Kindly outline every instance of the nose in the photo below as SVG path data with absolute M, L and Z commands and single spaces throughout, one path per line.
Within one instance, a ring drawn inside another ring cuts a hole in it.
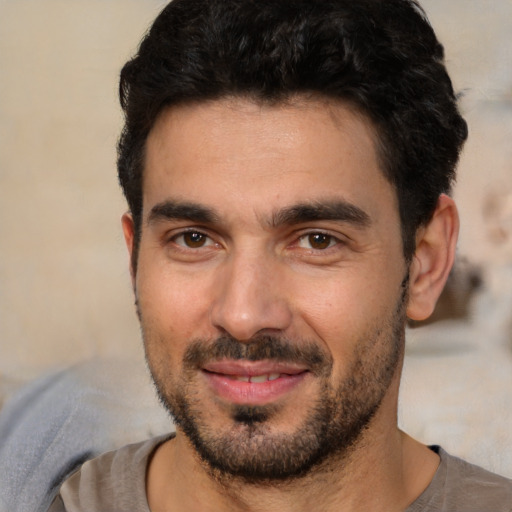
M 225 263 L 223 270 L 220 274 L 217 289 L 211 310 L 211 320 L 214 326 L 223 333 L 227 333 L 239 341 L 247 341 L 259 334 L 269 334 L 284 331 L 290 324 L 292 320 L 292 314 L 282 281 L 282 273 L 277 262 L 269 261 L 270 258 L 252 256 L 240 254 L 234 255 Z

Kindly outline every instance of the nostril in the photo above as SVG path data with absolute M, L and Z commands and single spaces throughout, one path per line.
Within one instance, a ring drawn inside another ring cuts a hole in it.
M 253 302 L 250 306 L 241 311 L 239 307 L 233 306 L 216 307 L 212 308 L 211 322 L 220 334 L 226 334 L 242 342 L 252 339 L 258 335 L 275 335 L 282 332 L 289 327 L 291 320 L 291 314 L 286 306 L 280 306 L 266 307 L 262 304 L 258 305 Z

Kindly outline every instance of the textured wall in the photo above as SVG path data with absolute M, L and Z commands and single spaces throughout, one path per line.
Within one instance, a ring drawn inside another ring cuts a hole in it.
M 115 144 L 121 121 L 116 95 L 118 70 L 135 48 L 139 38 L 164 2 L 153 0 L 0 0 L 0 374 L 5 390 L 13 380 L 29 378 L 52 368 L 97 356 L 125 355 L 140 359 L 141 353 L 119 220 L 125 206 L 115 177 Z M 410 331 L 400 420 L 426 441 L 441 441 L 478 461 L 492 453 L 486 465 L 512 473 L 512 460 L 494 447 L 510 445 L 512 416 L 512 73 L 512 1 L 508 0 L 423 0 L 440 38 L 445 44 L 448 64 L 456 89 L 464 93 L 462 105 L 470 127 L 470 139 L 462 159 L 456 197 L 460 207 L 462 228 L 459 251 L 481 274 L 482 284 L 468 303 L 469 316 L 464 320 L 448 320 Z M 467 300 L 468 276 L 463 270 L 455 285 L 455 294 Z M 490 431 L 491 436 L 484 442 L 480 434 Z
M 0 374 L 29 376 L 48 368 L 98 355 L 139 352 L 138 328 L 134 317 L 126 256 L 118 220 L 125 207 L 115 178 L 115 144 L 122 120 L 117 103 L 117 78 L 120 68 L 136 47 L 139 38 L 159 10 L 162 1 L 113 0 L 105 1 L 81 0 L 15 0 L 0 2 Z
M 461 163 L 455 196 L 458 201 L 462 225 L 458 254 L 480 270 L 482 282 L 480 287 L 469 302 L 467 319 L 441 322 L 410 332 L 407 357 L 402 392 L 402 423 L 426 442 L 442 442 L 446 447 L 487 467 L 512 475 L 512 287 L 512 2 L 508 0 L 428 0 L 423 2 L 440 37 L 446 46 L 448 64 L 457 90 L 463 93 L 462 107 L 469 125 L 470 135 Z M 463 271 L 455 280 L 461 295 L 468 287 L 467 278 Z

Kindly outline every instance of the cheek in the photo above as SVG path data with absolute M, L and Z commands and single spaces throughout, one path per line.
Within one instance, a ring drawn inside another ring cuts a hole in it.
M 204 325 L 208 317 L 209 306 L 211 302 L 208 283 L 208 279 L 201 279 L 197 275 L 180 273 L 165 265 L 140 265 L 136 281 L 136 293 L 143 329 L 151 332 L 151 338 L 158 337 L 163 341 L 178 346 L 189 339 L 207 335 Z
M 310 333 L 323 344 L 333 357 L 336 366 L 341 367 L 349 366 L 359 345 L 366 342 L 371 343 L 392 319 L 399 295 L 399 276 L 385 277 L 385 273 L 380 274 L 380 279 L 355 271 L 350 271 L 341 276 L 328 276 L 324 279 L 315 279 L 315 286 L 304 282 L 299 286 L 293 288 L 294 308 L 304 334 Z
M 372 289 L 372 279 L 366 279 L 361 273 L 348 271 L 340 275 L 327 275 L 311 280 L 303 279 L 294 284 L 291 296 L 296 310 L 304 320 L 320 333 L 324 334 L 322 338 L 334 335 L 356 331 L 365 320 L 374 315 L 378 316 L 381 308 L 382 294 L 380 290 Z

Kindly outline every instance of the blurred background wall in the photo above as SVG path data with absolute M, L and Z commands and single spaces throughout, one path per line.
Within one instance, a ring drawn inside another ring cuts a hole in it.
M 21 382 L 53 369 L 96 357 L 121 356 L 141 360 L 142 354 L 132 300 L 128 266 L 119 220 L 126 207 L 115 177 L 115 144 L 122 122 L 117 100 L 117 78 L 121 65 L 135 51 L 138 41 L 165 2 L 154 0 L 0 0 L 0 399 Z M 446 50 L 447 62 L 456 89 L 464 94 L 461 105 L 469 124 L 470 137 L 461 162 L 456 193 L 462 220 L 459 254 L 461 262 L 441 311 L 436 312 L 440 321 L 410 331 L 402 399 L 405 404 L 400 421 L 427 442 L 447 440 L 444 445 L 464 440 L 465 454 L 477 459 L 490 451 L 496 455 L 486 465 L 512 473 L 512 459 L 496 453 L 495 445 L 511 445 L 512 393 L 512 0 L 423 0 L 423 4 Z M 487 448 L 481 436 L 491 422 L 493 430 Z
M 139 332 L 133 311 L 130 283 L 119 220 L 126 207 L 116 180 L 115 145 L 121 123 L 121 115 L 117 100 L 117 85 L 119 69 L 135 50 L 140 38 L 165 2 L 155 0 L 0 0 L 0 374 L 19 378 L 31 377 L 48 368 L 67 364 L 97 355 L 139 354 Z

